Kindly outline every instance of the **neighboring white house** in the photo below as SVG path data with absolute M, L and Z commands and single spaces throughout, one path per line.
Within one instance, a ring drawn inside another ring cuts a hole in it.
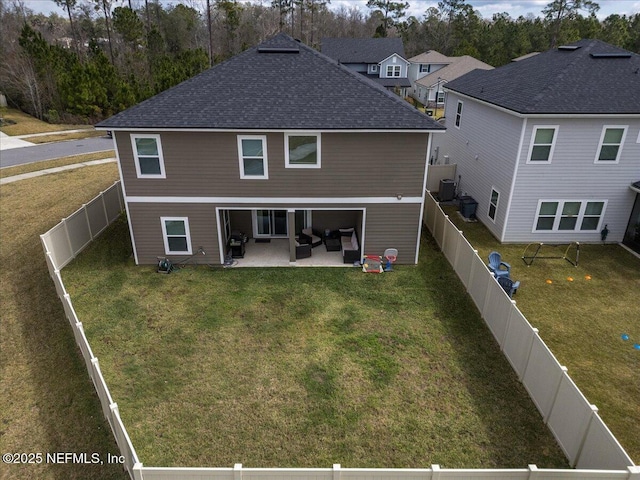
M 597 40 L 582 40 L 491 70 L 476 70 L 447 84 L 445 119 L 447 134 L 434 138 L 434 148 L 441 163 L 446 155 L 449 161 L 457 164 L 458 192 L 472 196 L 478 203 L 476 215 L 501 242 L 543 242 L 547 243 L 600 242 L 603 229 L 607 227 L 607 241 L 622 242 L 640 251 L 640 128 L 640 56 Z

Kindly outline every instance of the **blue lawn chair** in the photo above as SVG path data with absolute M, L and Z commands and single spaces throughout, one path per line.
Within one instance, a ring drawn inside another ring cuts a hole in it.
M 508 295 L 510 299 L 516 292 L 520 285 L 520 281 L 514 281 L 509 278 L 505 276 L 496 278 L 500 285 Z
M 510 275 L 510 264 L 502 261 L 500 253 L 494 251 L 490 253 L 488 258 L 489 260 L 488 268 L 493 274 L 495 278 L 507 277 L 507 279 Z

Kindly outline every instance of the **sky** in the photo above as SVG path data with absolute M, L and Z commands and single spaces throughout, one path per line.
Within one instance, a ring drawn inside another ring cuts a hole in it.
M 507 12 L 513 19 L 530 14 L 541 17 L 541 11 L 552 0 L 466 0 L 466 3 L 471 5 L 485 18 L 489 19 L 496 13 Z M 612 14 L 624 14 L 628 15 L 640 13 L 640 0 L 595 0 L 601 7 L 597 14 L 598 18 L 603 19 Z M 23 0 L 25 6 L 35 12 L 47 14 L 53 12 L 66 16 L 64 12 L 51 0 Z M 411 4 L 408 13 L 421 20 L 426 10 L 433 6 L 437 6 L 437 0 L 404 0 Z M 349 7 L 355 6 L 367 12 L 366 0 L 331 0 L 330 8 L 344 5 Z M 205 0 L 189 0 L 181 2 L 177 0 L 162 0 L 162 3 L 169 4 L 185 3 L 196 7 L 200 4 L 205 5 Z M 126 0 L 114 0 L 114 6 L 128 4 Z M 262 4 L 271 4 L 270 0 L 262 0 Z M 252 0 L 253 3 L 260 3 L 260 0 Z M 140 0 L 134 0 L 133 3 L 140 3 Z

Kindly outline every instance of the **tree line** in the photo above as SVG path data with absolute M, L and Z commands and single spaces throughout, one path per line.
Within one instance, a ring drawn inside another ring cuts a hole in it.
M 92 123 L 125 109 L 186 79 L 282 31 L 319 50 L 322 37 L 402 37 L 407 57 L 432 49 L 449 56 L 470 55 L 494 66 L 500 66 L 519 56 L 583 38 L 596 38 L 635 52 L 640 52 L 640 15 L 611 15 L 603 20 L 597 19 L 598 4 L 590 0 L 554 0 L 537 16 L 512 18 L 504 12 L 486 20 L 463 0 L 443 0 L 425 12 L 422 18 L 407 15 L 410 3 L 388 0 L 368 0 L 367 10 L 345 7 L 331 8 L 330 0 L 191 0 L 166 5 L 157 0 L 50 0 L 61 7 L 65 15 L 33 13 L 19 0 L 0 0 L 0 22 L 3 32 L 0 48 L 0 89 L 11 105 L 49 122 Z M 261 72 L 248 72 L 248 82 L 251 76 Z

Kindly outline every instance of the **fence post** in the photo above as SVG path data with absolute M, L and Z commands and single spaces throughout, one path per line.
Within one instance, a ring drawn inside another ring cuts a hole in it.
M 63 218 L 61 222 L 63 225 L 67 241 L 72 257 L 73 258 L 77 257 L 76 256 L 71 240 L 71 239 L 67 224 L 67 219 Z
M 439 480 L 440 478 L 440 466 L 437 464 L 433 464 L 431 465 L 432 475 L 432 480 Z
M 104 216 L 105 220 L 105 224 L 108 226 L 110 223 L 108 214 L 105 200 L 104 193 L 102 190 L 100 193 L 101 201 L 103 209 Z
M 516 302 L 515 300 L 511 300 L 512 308 L 511 308 L 508 316 L 502 341 L 500 345 L 502 353 L 503 352 L 504 352 L 505 347 L 508 336 L 509 331 L 511 322 L 512 322 L 512 318 L 516 309 Z
M 341 478 L 341 464 L 333 464 L 332 479 L 333 480 L 340 480 Z
M 539 331 L 537 328 L 532 328 L 533 335 L 531 337 L 531 341 L 528 347 L 527 357 L 525 365 L 521 375 L 519 379 L 522 382 L 526 375 L 527 371 L 529 367 L 531 354 L 534 340 Z
M 87 204 L 83 204 L 82 206 L 89 233 L 91 241 L 95 240 L 94 239 L 94 236 L 92 231 L 91 226 L 89 215 L 87 207 Z
M 472 284 L 474 278 L 475 268 L 475 264 L 477 263 L 472 260 L 471 263 L 471 267 L 469 273 L 467 286 L 466 288 L 467 292 L 469 292 L 469 288 Z M 473 254 L 476 255 L 478 254 L 478 250 L 474 249 L 473 250 Z
M 627 480 L 640 480 L 640 466 L 629 466 L 628 469 L 629 474 L 627 478 Z
M 233 476 L 234 480 L 242 480 L 242 468 L 243 468 L 241 463 L 237 463 L 235 464 L 234 465 L 233 472 Z
M 133 479 L 136 480 L 143 480 L 142 471 L 143 464 L 140 462 L 138 462 L 134 464 L 132 469 L 133 473 Z
M 530 464 L 529 466 L 528 464 L 529 473 L 528 478 L 529 480 L 537 478 L 539 475 L 537 466 L 534 464 Z
M 458 241 L 456 245 L 456 248 L 453 261 L 452 266 L 453 267 L 455 272 L 458 273 L 458 267 L 459 253 L 461 249 L 461 247 L 460 247 L 463 242 L 464 237 L 463 232 L 462 230 L 457 230 L 459 236 Z
M 544 417 L 544 421 L 546 425 L 548 422 L 554 409 L 557 398 L 562 382 L 566 375 L 568 370 L 566 366 L 560 366 L 560 368 L 563 373 L 560 378 L 557 385 L 556 385 L 554 394 L 552 402 L 548 413 Z
M 579 461 L 583 451 L 584 445 L 589 434 L 590 427 L 591 427 L 594 416 L 598 412 L 598 408 L 594 405 L 590 405 L 592 412 L 590 416 L 582 439 L 581 439 L 579 447 L 576 456 L 575 460 L 571 466 L 573 469 L 577 465 Z

